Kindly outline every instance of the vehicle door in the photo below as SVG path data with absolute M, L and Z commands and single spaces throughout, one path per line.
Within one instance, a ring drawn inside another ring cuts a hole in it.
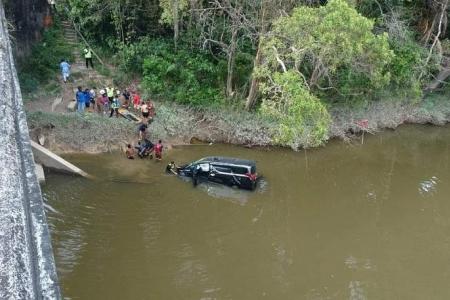
M 247 174 L 249 171 L 247 167 L 243 166 L 233 166 L 231 170 L 232 174 L 232 179 L 233 185 L 236 185 L 240 187 L 244 187 L 248 185 L 248 179 L 245 174 Z
M 212 164 L 211 165 L 211 170 L 209 178 L 210 181 L 221 183 L 227 183 L 228 178 L 231 170 L 227 167 L 222 165 Z

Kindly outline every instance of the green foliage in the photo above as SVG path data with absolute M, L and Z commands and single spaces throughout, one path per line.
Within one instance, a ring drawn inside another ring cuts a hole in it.
M 391 81 L 392 89 L 398 93 L 402 91 L 404 95 L 416 99 L 422 96 L 422 92 L 421 88 L 422 84 L 418 78 L 422 67 L 423 69 L 423 62 L 426 54 L 423 48 L 411 39 L 410 40 L 403 42 L 396 40 L 391 40 L 390 43 L 395 55 L 390 64 L 389 67 L 391 74 Z
M 62 33 L 62 30 L 56 26 L 44 31 L 41 42 L 33 46 L 31 53 L 28 57 L 19 63 L 19 76 L 22 92 L 29 93 L 36 91 L 39 85 L 47 82 L 59 72 L 59 63 L 61 59 L 71 59 L 72 55 L 70 46 L 65 43 Z
M 344 0 L 330 0 L 326 6 L 316 7 L 299 7 L 294 9 L 292 16 L 282 17 L 274 24 L 272 33 L 268 39 L 264 40 L 264 52 L 268 62 L 267 67 L 271 69 L 278 68 L 281 59 L 288 69 L 294 69 L 301 73 L 307 80 L 312 90 L 317 92 L 325 89 L 329 91 L 326 95 L 331 96 L 337 93 L 344 96 L 368 93 L 372 90 L 384 87 L 389 81 L 390 75 L 386 67 L 393 58 L 393 53 L 389 47 L 387 34 L 374 35 L 373 30 L 374 22 L 362 16 Z M 346 79 L 339 78 L 343 74 Z
M 186 0 L 160 0 L 159 3 L 160 7 L 162 8 L 162 12 L 160 20 L 162 24 L 171 24 L 175 21 L 174 19 L 174 15 L 178 15 L 181 16 L 183 11 L 185 11 L 188 6 L 188 1 Z
M 127 54 L 131 53 L 135 56 L 131 56 L 125 61 L 124 68 L 138 70 L 137 66 L 143 58 L 143 87 L 149 91 L 152 95 L 165 98 L 180 103 L 196 105 L 208 105 L 222 103 L 223 95 L 220 83 L 219 70 L 216 64 L 210 60 L 207 54 L 185 49 L 179 49 L 175 51 L 171 43 L 163 40 L 144 41 L 146 46 L 145 51 L 134 51 L 145 49 L 141 46 L 133 47 L 133 51 L 128 51 Z
M 139 74 L 143 74 L 143 64 L 145 58 L 151 55 L 158 55 L 170 51 L 170 47 L 169 43 L 162 39 L 154 39 L 149 37 L 145 37 L 133 43 L 121 45 L 117 54 L 118 61 L 119 65 L 118 66 L 121 71 L 129 73 Z
M 330 122 L 330 117 L 325 107 L 320 101 L 308 91 L 298 73 L 291 70 L 284 73 L 277 72 L 273 74 L 273 85 L 263 85 L 263 91 L 265 95 L 261 108 L 261 112 L 265 115 L 278 120 L 279 126 L 276 137 L 279 143 L 283 145 L 288 145 L 295 149 L 302 147 L 320 146 L 328 137 L 328 130 Z

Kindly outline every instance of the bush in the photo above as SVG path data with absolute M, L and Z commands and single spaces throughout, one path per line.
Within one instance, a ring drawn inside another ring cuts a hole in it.
M 421 70 L 425 56 L 424 49 L 411 39 L 405 42 L 401 42 L 391 39 L 390 44 L 395 54 L 389 66 L 391 74 L 391 84 L 393 88 L 397 93 L 402 92 L 406 95 L 414 98 L 418 98 L 422 96 L 421 83 L 418 78 Z
M 296 72 L 292 70 L 284 73 L 277 72 L 273 74 L 273 84 L 263 84 L 264 99 L 261 108 L 262 114 L 273 118 L 278 122 L 279 126 L 275 137 L 278 143 L 282 145 L 287 145 L 296 150 L 302 147 L 313 147 L 321 145 L 328 139 L 328 131 L 331 120 L 328 111 L 318 98 L 311 94 L 306 88 L 300 77 Z
M 185 49 L 174 50 L 171 42 L 160 40 L 149 41 L 148 39 L 144 39 L 141 45 L 136 45 L 129 47 L 121 55 L 129 55 L 125 60 L 122 67 L 128 70 L 132 70 L 139 71 L 138 66 L 143 59 L 142 70 L 144 76 L 142 83 L 143 88 L 148 90 L 150 94 L 180 103 L 198 106 L 203 105 L 213 105 L 222 102 L 224 98 L 220 83 L 221 83 L 219 69 L 207 54 Z
M 43 32 L 42 40 L 32 48 L 31 55 L 19 63 L 19 78 L 22 89 L 24 93 L 31 93 L 37 90 L 39 85 L 47 83 L 55 74 L 59 72 L 59 63 L 62 58 L 68 59 L 72 59 L 71 51 L 71 47 L 65 42 L 61 28 L 57 26 L 52 27 Z

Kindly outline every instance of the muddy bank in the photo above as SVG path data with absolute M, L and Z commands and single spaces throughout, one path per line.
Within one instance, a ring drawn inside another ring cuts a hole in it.
M 167 145 L 189 144 L 194 140 L 217 143 L 226 143 L 248 145 L 259 145 L 263 146 L 272 144 L 271 128 L 275 126 L 268 121 L 246 112 L 228 112 L 208 110 L 200 110 L 169 104 L 157 104 L 157 115 L 149 127 L 149 136 L 152 141 L 160 139 Z M 28 122 L 31 138 L 37 141 L 40 135 L 45 137 L 45 147 L 57 153 L 85 152 L 90 153 L 100 153 L 122 149 L 128 143 L 136 144 L 138 139 L 138 125 L 122 118 L 110 118 L 87 112 L 84 116 L 74 113 L 28 112 Z
M 149 127 L 149 134 L 151 141 L 162 139 L 166 145 L 181 144 L 188 144 L 195 140 L 216 143 L 228 143 L 249 146 L 270 146 L 277 145 L 274 137 L 277 124 L 269 120 L 264 119 L 253 113 L 248 113 L 244 111 L 222 110 L 200 110 L 167 103 L 157 103 L 157 115 L 153 123 Z M 45 136 L 45 146 L 56 153 L 80 152 L 99 153 L 122 149 L 126 143 L 137 143 L 137 125 L 122 118 L 110 118 L 88 113 L 83 116 L 73 113 L 57 113 L 29 112 L 28 119 L 31 137 L 35 140 L 40 136 Z M 450 121 L 450 104 L 444 98 L 424 101 L 419 103 L 381 102 L 374 103 L 367 107 L 358 109 L 337 107 L 330 108 L 332 119 L 328 139 L 337 138 L 348 140 L 362 131 L 356 123 L 364 119 L 368 120 L 368 131 L 374 133 L 387 128 L 393 129 L 404 123 L 444 125 Z

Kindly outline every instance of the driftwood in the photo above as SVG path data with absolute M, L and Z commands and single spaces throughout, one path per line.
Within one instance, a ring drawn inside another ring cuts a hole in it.
M 431 92 L 437 89 L 441 84 L 445 82 L 445 81 L 450 75 L 450 68 L 448 67 L 447 67 L 440 71 L 440 72 L 436 77 L 425 89 L 426 92 Z

